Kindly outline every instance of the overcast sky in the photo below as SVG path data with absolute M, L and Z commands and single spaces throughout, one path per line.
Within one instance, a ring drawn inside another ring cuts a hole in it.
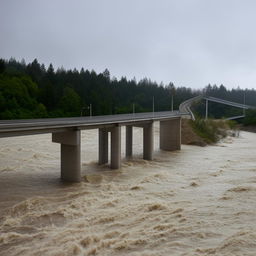
M 158 82 L 162 81 L 167 85 L 171 80 L 177 86 L 187 86 L 195 88 L 202 88 L 209 83 L 223 84 L 227 87 L 256 88 L 256 35 L 255 31 L 256 19 L 256 0 L 250 0 L 0 0 L 0 58 L 8 59 L 13 56 L 18 60 L 24 59 L 29 62 L 36 58 L 47 65 L 51 62 L 56 67 L 93 69 L 97 72 L 101 72 L 106 68 L 110 69 L 111 76 L 141 79 L 147 77 Z

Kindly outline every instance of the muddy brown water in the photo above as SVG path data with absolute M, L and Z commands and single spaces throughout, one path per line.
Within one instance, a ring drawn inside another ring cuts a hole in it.
M 158 126 L 155 125 L 155 144 L 154 161 L 146 161 L 142 159 L 142 130 L 136 127 L 134 131 L 134 158 L 128 161 L 123 159 L 121 170 L 111 170 L 106 166 L 97 166 L 97 151 L 98 139 L 96 130 L 82 131 L 82 167 L 83 181 L 78 184 L 65 184 L 59 180 L 60 170 L 60 146 L 51 142 L 51 134 L 0 139 L 1 146 L 0 151 L 0 255 L 107 255 L 229 255 L 256 255 L 256 134 L 241 131 L 239 138 L 228 138 L 214 146 L 201 147 L 182 145 L 182 151 L 168 152 L 160 151 L 158 147 Z M 124 148 L 124 129 L 123 134 L 122 148 Z

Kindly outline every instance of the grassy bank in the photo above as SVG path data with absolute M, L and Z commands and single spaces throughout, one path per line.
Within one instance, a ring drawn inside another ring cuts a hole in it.
M 202 138 L 205 143 L 210 144 L 218 142 L 220 139 L 225 137 L 230 134 L 230 130 L 234 130 L 233 131 L 237 130 L 236 125 L 236 123 L 232 121 L 220 120 L 216 120 L 210 119 L 206 120 L 202 119 L 197 119 L 194 121 L 190 120 L 190 124 L 194 132 L 201 138 Z

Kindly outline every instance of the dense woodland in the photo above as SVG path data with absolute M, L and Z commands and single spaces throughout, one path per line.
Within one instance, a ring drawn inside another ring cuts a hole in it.
M 110 73 L 107 69 L 99 74 L 92 70 L 80 69 L 66 70 L 62 68 L 55 69 L 51 63 L 47 68 L 36 59 L 31 63 L 26 64 L 24 60 L 19 62 L 12 58 L 9 60 L 0 59 L 0 119 L 40 118 L 55 117 L 88 116 L 90 113 L 90 106 L 92 106 L 92 115 L 100 115 L 124 113 L 131 113 L 134 105 L 135 112 L 143 112 L 152 111 L 152 103 L 154 97 L 154 111 L 161 111 L 171 110 L 173 97 L 173 108 L 178 109 L 179 104 L 186 99 L 196 96 L 202 93 L 212 96 L 237 102 L 244 103 L 244 94 L 247 105 L 256 105 L 256 90 L 243 90 L 239 88 L 228 90 L 223 86 L 209 85 L 202 90 L 194 90 L 184 87 L 177 87 L 171 82 L 166 85 L 157 83 L 145 78 L 139 81 L 135 79 L 129 80 L 125 77 L 118 79 L 111 77 Z M 210 116 L 219 118 L 232 115 L 241 114 L 242 110 L 213 103 L 209 103 L 209 112 Z M 204 116 L 205 103 L 201 100 L 194 108 L 199 116 Z

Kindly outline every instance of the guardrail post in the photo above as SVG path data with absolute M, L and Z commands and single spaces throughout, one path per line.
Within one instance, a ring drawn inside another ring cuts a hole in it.
M 152 123 L 144 125 L 143 128 L 143 159 L 148 160 L 152 160 L 153 158 L 153 121 Z
M 173 119 L 165 121 L 160 121 L 160 149 L 168 151 L 179 150 L 181 149 L 181 118 L 176 118 L 178 119 Z
M 126 126 L 126 157 L 131 157 L 132 155 L 133 138 L 133 127 L 131 126 Z
M 99 128 L 99 162 L 100 166 L 102 164 L 108 163 L 108 131 L 105 129 Z
M 121 126 L 118 125 L 110 129 L 111 133 L 111 169 L 119 169 L 121 166 Z
M 65 132 L 60 132 L 52 133 L 52 142 L 59 143 L 61 144 L 61 179 L 71 182 L 80 182 L 81 180 L 81 146 L 80 131 L 69 131 Z

